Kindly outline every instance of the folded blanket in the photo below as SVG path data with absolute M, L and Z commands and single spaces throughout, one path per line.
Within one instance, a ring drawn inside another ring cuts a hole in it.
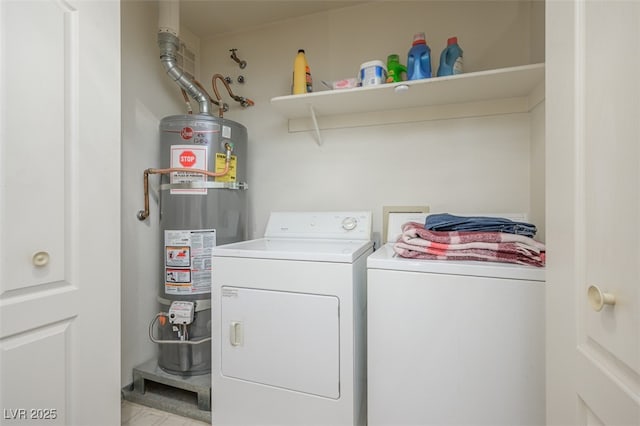
M 532 237 L 536 234 L 537 230 L 536 226 L 530 223 L 513 221 L 507 218 L 478 216 L 457 216 L 446 213 L 440 214 L 432 214 L 426 217 L 425 228 L 430 230 L 441 231 L 489 231 L 518 234 Z
M 394 251 L 402 257 L 418 259 L 447 260 L 474 260 L 512 263 L 535 266 L 543 266 L 545 262 L 545 248 L 544 244 L 526 236 L 508 233 L 480 231 L 433 231 L 425 229 L 421 223 L 409 222 L 403 225 L 403 233 L 394 246 Z
M 524 235 L 506 233 L 490 231 L 435 231 L 426 229 L 422 224 L 415 222 L 408 222 L 403 225 L 401 239 L 408 244 L 425 245 L 429 245 L 429 242 L 447 244 L 460 244 L 476 242 L 492 243 L 515 242 L 519 242 L 541 250 L 545 250 L 544 244 Z M 421 240 L 426 240 L 426 242 L 421 242 Z M 415 241 L 412 239 L 421 239 Z
M 470 250 L 480 250 L 499 251 L 513 253 L 518 253 L 523 255 L 532 256 L 540 255 L 544 250 L 518 242 L 503 242 L 497 243 L 475 242 L 459 244 L 446 244 L 438 243 L 417 239 L 410 239 L 406 241 L 399 239 L 397 243 L 402 246 L 418 251 L 434 254 L 443 254 L 449 251 Z
M 484 261 L 510 263 L 533 266 L 544 266 L 545 260 L 544 252 L 537 256 L 528 256 L 520 254 L 501 251 L 475 249 L 453 250 L 438 254 L 427 253 L 408 248 L 397 242 L 394 246 L 394 251 L 399 255 L 406 258 L 436 260 L 465 260 Z

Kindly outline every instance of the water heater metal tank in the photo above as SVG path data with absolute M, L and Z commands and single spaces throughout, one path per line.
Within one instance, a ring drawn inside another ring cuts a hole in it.
M 202 174 L 186 171 L 162 175 L 159 196 L 162 268 L 158 299 L 162 312 L 169 313 L 169 320 L 159 325 L 160 341 L 176 340 L 175 344 L 161 343 L 158 364 L 164 371 L 185 376 L 210 373 L 211 367 L 211 254 L 213 246 L 245 240 L 247 236 L 247 198 L 246 194 L 247 152 L 247 130 L 243 125 L 227 119 L 204 115 L 180 115 L 163 118 L 160 124 L 161 164 L 163 168 L 201 169 L 216 173 L 224 170 L 229 150 L 231 154 L 228 173 L 212 178 Z M 193 321 L 188 325 L 173 323 L 171 304 L 177 301 L 193 302 Z

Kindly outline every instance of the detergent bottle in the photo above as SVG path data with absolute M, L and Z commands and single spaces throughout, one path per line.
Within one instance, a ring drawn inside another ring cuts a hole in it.
M 387 62 L 387 70 L 388 76 L 386 82 L 390 83 L 403 81 L 401 73 L 407 73 L 407 68 L 399 62 L 399 56 L 396 54 L 388 55 Z
M 293 79 L 292 86 L 292 94 L 303 94 L 308 92 L 311 85 L 311 77 L 309 69 L 305 55 L 304 49 L 299 49 L 294 61 Z
M 437 76 L 443 76 L 459 74 L 463 73 L 463 52 L 457 42 L 457 37 L 452 37 L 448 39 L 447 46 L 442 52 L 440 58 L 440 62 L 437 73 Z
M 415 33 L 413 42 L 408 54 L 407 71 L 408 80 L 414 80 L 428 78 L 432 77 L 431 68 L 431 52 L 429 47 L 426 43 L 425 32 Z

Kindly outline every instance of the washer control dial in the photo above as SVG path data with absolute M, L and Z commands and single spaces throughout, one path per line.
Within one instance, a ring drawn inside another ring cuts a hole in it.
M 355 229 L 358 223 L 357 219 L 354 217 L 345 217 L 342 222 L 342 228 L 348 231 Z

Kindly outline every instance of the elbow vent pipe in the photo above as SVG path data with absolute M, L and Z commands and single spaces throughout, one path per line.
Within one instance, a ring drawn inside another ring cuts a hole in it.
M 168 32 L 158 32 L 158 45 L 160 49 L 160 60 L 168 75 L 190 96 L 198 103 L 201 114 L 210 114 L 209 96 L 199 88 L 191 78 L 185 74 L 183 70 L 177 65 L 177 52 L 179 48 L 179 39 L 175 35 Z

